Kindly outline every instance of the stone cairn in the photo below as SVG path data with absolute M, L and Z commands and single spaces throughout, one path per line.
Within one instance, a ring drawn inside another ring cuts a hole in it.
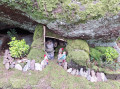
M 85 77 L 88 81 L 94 82 L 107 81 L 107 79 L 104 73 L 100 72 L 95 72 L 95 71 L 90 69 L 89 67 L 88 70 L 84 71 L 83 68 L 80 68 L 80 70 L 72 68 L 67 69 L 67 61 L 64 65 L 64 69 L 68 71 L 67 72 L 73 75 Z
M 15 64 L 14 60 L 11 56 L 9 50 L 5 50 L 5 52 L 3 60 L 3 64 L 4 64 L 6 69 L 8 70 L 9 68 L 13 68 Z
M 43 59 L 41 63 L 36 63 L 35 60 L 22 59 L 20 60 L 13 60 L 15 59 L 11 57 L 9 50 L 5 50 L 4 59 L 3 58 L 3 63 L 5 66 L 5 67 L 7 70 L 10 69 L 14 68 L 18 70 L 24 71 L 24 72 L 29 70 L 33 70 L 42 71 L 48 64 L 48 59 L 46 55 L 44 55 L 44 61 Z

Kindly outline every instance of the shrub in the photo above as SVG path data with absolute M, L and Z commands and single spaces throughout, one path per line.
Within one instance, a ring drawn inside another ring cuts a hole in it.
M 118 53 L 114 48 L 110 47 L 95 47 L 95 49 L 99 50 L 106 59 L 107 62 L 113 61 L 114 58 L 115 60 L 118 56 Z
M 104 55 L 106 58 L 107 63 L 108 62 L 112 62 L 114 58 L 115 60 L 119 55 L 117 51 L 113 48 L 112 47 L 108 47 L 105 52 Z
M 102 53 L 100 52 L 94 48 L 90 48 L 90 56 L 96 60 L 98 60 L 102 57 Z
M 100 52 L 104 54 L 106 50 L 108 47 L 101 47 L 99 46 L 94 48 L 100 51 Z
M 9 49 L 12 57 L 19 58 L 24 56 L 28 53 L 29 49 L 29 45 L 26 45 L 26 43 L 24 39 L 22 40 L 16 40 L 16 38 L 14 37 L 12 37 L 12 41 L 8 43 L 10 47 Z

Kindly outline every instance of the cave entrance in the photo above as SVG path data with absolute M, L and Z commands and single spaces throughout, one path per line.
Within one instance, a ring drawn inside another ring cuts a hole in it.
M 58 35 L 51 31 L 49 30 L 51 29 L 47 30 L 49 29 L 45 27 L 47 26 L 43 26 L 43 31 L 44 29 L 43 33 L 44 41 L 44 48 L 46 53 L 48 57 L 48 59 L 55 59 L 57 56 L 60 48 L 65 48 L 67 44 L 67 41 L 64 39 L 65 38 Z
M 65 40 L 56 38 L 54 37 L 49 36 L 45 36 L 45 50 L 47 54 L 49 59 L 53 59 L 57 57 L 58 53 L 60 48 L 65 48 L 67 44 L 67 42 Z M 63 51 L 64 51 L 64 50 L 63 49 Z
M 24 29 L 18 28 L 6 28 L 8 29 L 3 29 L 1 30 L 0 28 L 0 50 L 3 51 L 1 50 L 5 51 L 4 50 L 9 48 L 8 43 L 9 43 L 11 39 L 9 39 L 13 36 L 15 36 L 18 40 L 25 39 L 26 42 L 30 47 L 33 41 L 33 33 L 30 32 Z

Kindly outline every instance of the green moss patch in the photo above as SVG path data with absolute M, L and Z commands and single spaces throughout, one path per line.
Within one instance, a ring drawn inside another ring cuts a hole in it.
M 72 60 L 78 64 L 81 65 L 85 66 L 87 61 L 88 59 L 89 61 L 89 47 L 87 43 L 88 42 L 86 42 L 83 40 L 67 40 L 68 44 L 66 48 L 67 52 L 68 50 L 67 61 L 68 61 Z
M 41 62 L 41 60 L 43 60 L 45 52 L 44 50 L 44 46 L 43 35 L 43 30 L 41 25 L 38 25 L 35 30 L 33 39 L 34 39 L 33 43 L 32 43 L 30 51 L 27 57 L 32 60 L 33 59 L 37 61 L 35 62 Z
M 44 59 L 44 55 L 46 53 L 42 50 L 34 48 L 33 47 L 30 51 L 29 55 L 27 57 L 32 60 L 33 58 L 36 62 L 40 62 Z
M 40 37 L 39 39 L 37 39 L 34 41 L 33 41 L 30 52 L 29 53 L 27 57 L 32 60 L 33 59 L 37 61 L 35 62 L 42 62 L 40 61 L 44 59 L 44 54 L 45 54 L 43 41 Z
M 33 38 L 33 40 L 35 40 L 43 36 L 43 26 L 41 25 L 37 25 L 39 26 L 36 26 Z
M 80 51 L 70 51 L 67 57 L 68 62 L 69 61 L 72 60 L 78 64 L 81 65 L 85 66 L 87 61 L 88 59 L 89 61 L 89 54 L 86 52 L 82 50 L 78 50 Z
M 82 40 L 77 40 L 79 39 L 75 40 L 67 40 L 68 44 L 67 48 L 66 49 L 70 50 L 68 51 L 74 50 L 78 50 L 76 49 L 80 50 L 78 49 L 82 50 L 87 51 L 85 52 L 89 53 L 89 47 L 86 41 Z

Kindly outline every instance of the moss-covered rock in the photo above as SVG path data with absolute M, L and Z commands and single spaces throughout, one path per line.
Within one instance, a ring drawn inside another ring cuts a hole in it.
M 43 42 L 44 39 L 42 35 L 43 35 L 43 30 L 41 25 L 38 25 L 35 30 L 33 40 L 34 40 L 31 46 L 31 49 L 27 57 L 30 59 L 33 59 L 37 61 L 35 62 L 42 62 L 40 61 L 44 59 L 45 50 L 44 52 L 44 40 Z
M 44 50 L 39 49 L 35 48 L 32 48 L 30 51 L 29 55 L 28 53 L 28 58 L 32 60 L 33 59 L 37 62 L 42 62 L 40 61 L 44 59 L 44 54 L 45 54 Z
M 80 50 L 78 49 L 82 50 L 87 51 L 85 52 L 89 53 L 89 47 L 86 41 L 82 40 L 77 40 L 79 39 L 75 40 L 67 40 L 68 44 L 67 48 L 65 48 L 70 50 L 68 51 L 78 50 L 76 49 Z
M 39 38 L 43 36 L 43 26 L 41 25 L 37 25 L 39 26 L 36 26 L 33 38 L 34 41 Z
M 67 40 L 68 44 L 66 48 L 67 52 L 68 50 L 67 60 L 68 62 L 72 60 L 73 61 L 80 65 L 86 66 L 87 60 L 89 60 L 89 47 L 87 43 L 85 41 L 81 40 L 68 40 L 68 42 Z
M 86 52 L 82 50 L 78 50 L 80 51 L 69 51 L 69 53 L 67 57 L 67 60 L 70 61 L 71 60 L 77 63 L 77 64 L 85 66 L 87 62 L 87 61 L 89 58 L 89 54 Z

